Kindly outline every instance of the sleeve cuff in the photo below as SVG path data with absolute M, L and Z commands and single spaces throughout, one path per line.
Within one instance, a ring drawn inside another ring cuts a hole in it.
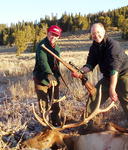
M 110 75 L 114 75 L 117 71 L 116 70 L 112 70 L 111 72 L 110 70 Z
M 89 68 L 91 70 L 93 70 L 93 67 L 89 64 L 85 64 L 87 65 L 83 65 Z

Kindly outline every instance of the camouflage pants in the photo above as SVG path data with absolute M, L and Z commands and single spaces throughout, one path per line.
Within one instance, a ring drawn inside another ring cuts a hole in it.
M 128 73 L 127 73 L 123 75 L 118 77 L 118 81 L 116 89 L 116 93 L 117 92 L 120 103 L 126 115 L 126 116 L 128 120 Z M 101 91 L 102 95 L 101 104 L 102 104 L 108 99 L 109 95 L 109 88 L 110 80 L 107 78 L 103 78 L 97 83 L 96 88 L 97 90 L 96 95 L 90 98 L 87 105 L 87 111 L 89 115 L 92 111 L 93 111 L 96 106 L 96 105 L 98 98 L 99 93 L 98 93 L 100 85 L 102 86 L 102 91 L 101 89 L 102 93 Z
M 55 99 L 59 99 L 59 85 L 55 86 L 54 91 L 54 93 L 52 93 L 52 87 L 49 88 L 49 87 L 38 82 L 36 81 L 38 80 L 34 80 L 35 86 L 35 90 L 38 98 L 39 108 L 41 112 L 40 100 L 41 101 L 42 101 L 44 105 L 43 105 L 47 111 L 49 103 L 50 102 L 52 97 Z M 52 110 L 51 116 L 51 120 L 53 125 L 58 125 L 56 124 L 60 125 L 60 120 L 59 116 L 60 108 L 59 103 L 56 103 L 52 104 L 51 110 Z

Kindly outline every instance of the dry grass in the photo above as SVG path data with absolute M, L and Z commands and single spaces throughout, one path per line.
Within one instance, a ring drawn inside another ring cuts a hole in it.
M 42 127 L 40 125 L 33 117 L 31 107 L 31 103 L 34 103 L 38 112 L 37 102 L 32 78 L 32 71 L 34 66 L 35 60 L 35 54 L 27 53 L 17 57 L 15 53 L 13 53 L 13 49 L 1 48 L 0 51 L 0 61 L 1 59 L 0 66 L 0 111 L 1 109 L 0 118 L 0 150 L 10 150 L 8 149 L 14 150 L 18 149 L 19 143 L 22 139 L 25 139 L 40 131 Z M 61 102 L 62 116 L 67 115 L 67 120 L 80 120 L 82 112 L 84 111 L 86 105 L 87 97 L 86 89 L 82 86 L 80 81 L 76 79 L 72 79 L 69 71 L 61 64 L 62 74 L 68 85 L 70 89 L 69 91 L 62 82 L 61 87 L 61 96 L 66 94 L 67 98 L 64 102 Z M 61 56 L 66 62 L 72 61 L 76 66 L 80 67 L 85 64 L 88 51 L 90 44 L 91 46 L 91 41 L 89 38 L 89 34 L 80 34 L 82 35 L 76 34 L 78 35 L 73 35 L 65 36 L 60 39 L 59 43 L 61 47 L 62 51 Z M 94 118 L 95 124 L 101 124 L 103 119 L 108 120 L 113 120 L 118 122 L 118 120 L 123 121 L 123 117 L 120 115 L 123 115 L 122 110 L 118 111 L 113 109 L 111 112 L 100 115 Z M 93 72 L 88 75 L 90 81 L 95 84 L 100 77 L 99 72 L 97 67 Z M 120 33 L 113 33 L 112 34 L 108 33 L 113 37 L 120 41 L 122 46 L 128 51 L 128 42 L 120 39 Z

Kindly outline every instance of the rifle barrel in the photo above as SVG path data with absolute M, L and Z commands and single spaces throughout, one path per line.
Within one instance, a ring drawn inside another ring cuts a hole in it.
M 42 47 L 48 52 L 52 55 L 58 60 L 71 71 L 73 72 L 77 72 L 77 70 L 73 68 L 70 64 L 66 63 L 63 59 L 62 61 L 62 58 L 59 57 L 51 51 L 43 44 L 42 43 Z
M 55 54 L 51 51 L 43 44 L 41 45 L 42 47 L 43 48 L 49 53 L 53 56 L 65 66 L 71 71 L 74 72 L 78 72 L 78 70 L 74 68 L 68 63 L 67 63 L 62 59 Z M 90 94 L 93 95 L 96 93 L 96 89 L 91 83 L 86 80 L 88 79 L 86 79 L 84 84 Z M 81 79 L 82 81 L 83 76 L 82 72 L 81 75 L 82 74 Z

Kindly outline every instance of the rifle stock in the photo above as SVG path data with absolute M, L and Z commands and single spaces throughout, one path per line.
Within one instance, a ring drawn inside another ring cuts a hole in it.
M 43 44 L 41 45 L 42 47 L 43 48 L 49 53 L 53 56 L 59 61 L 66 67 L 71 71 L 74 72 L 79 72 L 69 64 L 63 60 L 61 60 L 63 59 L 59 57 L 50 50 Z M 85 86 L 89 93 L 93 96 L 96 92 L 96 89 L 87 79 L 84 83 Z M 83 76 L 81 72 L 80 75 L 81 73 L 81 78 L 80 78 L 82 81 Z

